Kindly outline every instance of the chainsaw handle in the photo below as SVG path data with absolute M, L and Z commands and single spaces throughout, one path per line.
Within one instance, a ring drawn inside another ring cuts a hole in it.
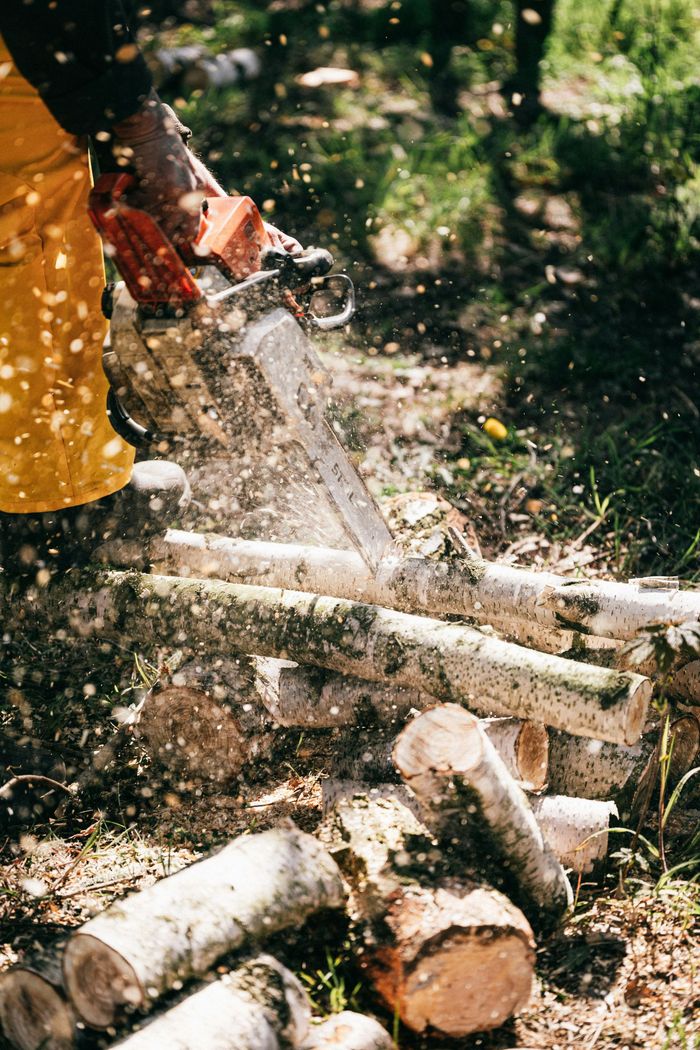
M 88 202 L 88 212 L 96 229 L 104 241 L 106 254 L 111 258 L 135 301 L 148 308 L 156 309 L 165 305 L 187 309 L 202 299 L 202 293 L 180 255 L 151 215 L 129 204 L 126 194 L 136 186 L 136 177 L 126 173 L 108 173 L 99 177 L 92 190 Z
M 342 309 L 337 313 L 329 316 L 317 315 L 312 311 L 313 294 L 306 314 L 307 320 L 313 327 L 323 331 L 327 331 L 344 327 L 350 323 L 356 311 L 355 289 L 352 279 L 346 274 L 339 273 L 317 279 L 314 283 L 313 293 L 320 292 L 327 283 L 333 282 L 343 284 L 345 291 L 345 299 Z
M 270 239 L 257 208 L 249 197 L 211 197 L 204 201 L 197 235 L 193 242 L 172 243 L 151 215 L 130 203 L 129 194 L 137 185 L 135 177 L 126 173 L 101 175 L 90 194 L 88 211 L 132 297 L 141 305 L 156 310 L 164 306 L 187 309 L 204 297 L 189 268 L 206 264 L 215 266 L 232 280 L 239 281 L 259 271 L 262 252 L 270 248 Z
M 310 248 L 299 254 L 293 255 L 277 248 L 267 248 L 261 255 L 261 268 L 267 270 L 279 270 L 282 277 L 303 282 L 327 275 L 334 263 L 333 255 L 325 249 L 319 248 Z

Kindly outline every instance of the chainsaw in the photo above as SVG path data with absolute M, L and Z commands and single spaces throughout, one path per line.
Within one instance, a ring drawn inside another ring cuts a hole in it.
M 329 273 L 334 262 L 329 252 L 315 248 L 295 256 L 273 248 L 259 212 L 249 197 L 214 197 L 203 201 L 199 231 L 193 243 L 173 245 L 150 215 L 128 202 L 136 180 L 127 173 L 101 175 L 91 193 L 88 212 L 122 281 L 106 287 L 102 306 L 111 323 L 103 352 L 103 367 L 110 385 L 107 408 L 113 428 L 131 444 L 164 452 L 181 445 L 233 453 L 243 442 L 259 441 L 262 433 L 275 455 L 291 447 L 303 454 L 304 476 L 325 491 L 347 538 L 374 572 L 392 538 L 377 506 L 349 460 L 331 418 L 330 379 L 306 332 L 342 327 L 350 321 L 355 311 L 354 287 L 348 275 Z M 276 467 L 283 478 L 284 462 Z

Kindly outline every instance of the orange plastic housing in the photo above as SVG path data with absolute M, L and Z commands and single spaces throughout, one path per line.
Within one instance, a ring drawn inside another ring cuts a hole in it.
M 101 175 L 90 195 L 88 213 L 105 243 L 106 254 L 111 258 L 134 299 L 148 310 L 166 306 L 186 309 L 202 298 L 202 292 L 188 267 L 214 265 L 232 280 L 238 281 L 260 270 L 260 251 L 271 245 L 263 221 L 253 201 L 248 197 L 222 197 L 208 198 L 203 209 L 199 231 L 193 244 L 174 246 L 150 214 L 129 204 L 128 192 L 135 188 L 135 179 L 128 173 Z
M 191 254 L 185 255 L 186 260 L 195 265 L 205 262 L 216 266 L 232 280 L 239 281 L 260 270 L 260 254 L 270 243 L 263 221 L 252 199 L 247 197 L 216 197 L 207 199 L 199 234 L 192 248 Z

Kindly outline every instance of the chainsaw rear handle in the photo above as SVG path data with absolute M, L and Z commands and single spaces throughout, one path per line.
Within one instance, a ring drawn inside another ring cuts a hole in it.
M 88 203 L 88 212 L 105 245 L 105 254 L 112 259 L 135 301 L 149 309 L 169 305 L 186 309 L 203 299 L 202 293 L 182 258 L 149 214 L 130 205 L 126 198 L 127 192 L 136 185 L 135 177 L 125 173 L 111 173 L 100 176 L 91 191 Z

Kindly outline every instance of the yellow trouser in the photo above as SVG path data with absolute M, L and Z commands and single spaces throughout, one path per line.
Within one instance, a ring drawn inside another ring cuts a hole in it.
M 87 154 L 77 141 L 57 124 L 32 87 L 19 75 L 0 39 L 0 512 L 25 513 L 55 510 L 96 500 L 123 487 L 130 477 L 134 451 L 113 432 L 105 412 L 107 385 L 101 366 L 101 349 L 106 327 L 99 305 L 104 278 L 100 242 L 85 211 L 90 179 Z

